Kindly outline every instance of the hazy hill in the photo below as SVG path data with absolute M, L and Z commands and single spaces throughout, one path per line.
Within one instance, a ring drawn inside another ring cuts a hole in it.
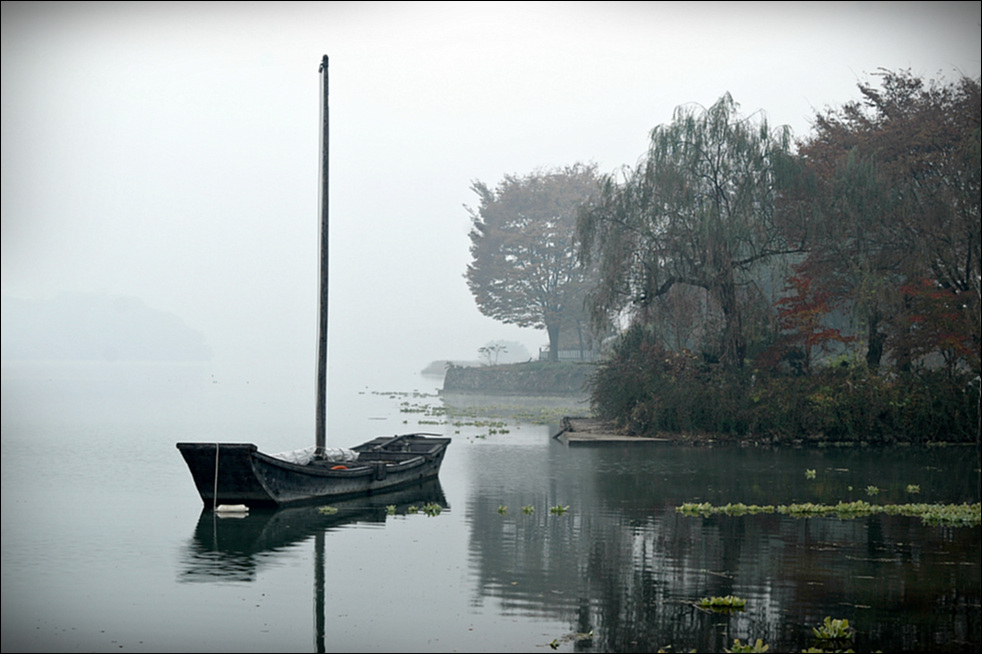
M 211 352 L 202 333 L 189 327 L 176 315 L 148 307 L 142 300 L 133 297 L 91 293 L 66 293 L 50 299 L 29 300 L 2 297 L 2 334 L 0 352 L 3 359 L 35 360 L 168 361 L 198 361 L 211 359 Z

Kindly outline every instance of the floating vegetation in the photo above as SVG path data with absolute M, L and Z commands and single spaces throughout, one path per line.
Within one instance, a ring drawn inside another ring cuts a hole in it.
M 718 611 L 741 611 L 745 609 L 746 603 L 746 599 L 731 595 L 721 597 L 717 596 L 701 598 L 698 603 L 699 607 L 704 609 Z
M 423 398 L 434 398 L 439 397 L 438 394 L 421 392 L 417 390 L 411 391 L 372 391 L 372 395 L 380 395 L 389 397 L 394 399 L 402 397 Z
M 415 505 L 409 505 L 405 510 L 406 515 L 415 515 L 423 513 L 429 516 L 438 516 L 442 511 L 443 507 L 439 504 L 431 502 L 420 506 Z M 399 508 L 396 504 L 385 505 L 386 515 L 393 516 L 399 514 Z
M 520 402 L 499 405 L 473 405 L 461 406 L 449 403 L 445 395 L 415 391 L 409 392 L 385 391 L 372 391 L 373 394 L 399 402 L 398 411 L 408 416 L 414 416 L 417 424 L 439 426 L 452 425 L 454 434 L 460 434 L 463 428 L 474 428 L 484 433 L 469 434 L 468 438 L 485 440 L 490 436 L 510 434 L 513 427 L 509 423 L 544 425 L 558 424 L 563 418 L 571 413 L 584 413 L 582 403 L 571 399 L 567 402 L 561 401 L 559 405 L 551 406 L 558 400 L 551 396 L 542 396 L 540 406 L 536 406 L 535 399 L 530 406 L 526 397 Z M 412 418 L 402 419 L 402 424 L 409 425 Z M 431 398 L 438 398 L 434 403 Z
M 852 652 L 851 648 L 846 650 L 839 649 L 844 645 L 843 641 L 852 640 L 856 630 L 850 626 L 848 619 L 833 619 L 827 616 L 822 624 L 817 628 L 812 629 L 814 636 L 819 642 L 817 647 L 813 646 L 800 651 L 809 653 L 846 652 Z M 723 652 L 732 653 L 761 653 L 769 651 L 769 647 L 758 637 L 755 642 L 741 643 L 740 639 L 734 639 L 732 648 L 724 648 Z M 723 598 L 718 597 L 710 598 L 703 598 L 699 604 L 701 608 L 714 608 L 713 604 L 724 606 L 731 597 Z M 659 648 L 657 652 L 664 653 L 673 651 L 671 646 Z M 559 640 L 555 639 L 553 648 L 558 647 Z M 733 601 L 743 601 L 738 598 L 732 597 Z M 698 650 L 688 650 L 694 652 Z
M 527 515 L 533 513 L 535 508 L 531 505 L 527 505 L 522 508 L 522 512 Z
M 844 640 L 851 639 L 855 630 L 849 624 L 848 619 L 832 619 L 828 616 L 826 616 L 824 623 L 817 628 L 812 628 L 816 638 L 827 641 L 832 640 Z
M 677 513 L 690 516 L 707 516 L 719 514 L 739 516 L 744 515 L 777 513 L 794 517 L 837 517 L 841 519 L 849 519 L 876 514 L 897 515 L 909 517 L 920 517 L 925 524 L 956 527 L 969 526 L 977 526 L 982 523 L 982 504 L 898 504 L 878 505 L 870 504 L 862 500 L 851 502 L 840 502 L 834 505 L 807 503 L 799 503 L 787 505 L 747 505 L 740 503 L 715 506 L 709 503 L 686 503 L 676 508 Z
M 550 507 L 550 513 L 557 515 L 562 515 L 566 513 L 569 509 L 569 505 L 564 506 L 558 505 Z
M 325 515 L 334 515 L 338 513 L 338 508 L 331 506 L 322 506 L 318 508 L 319 512 Z
M 915 484 L 910 484 L 906 486 L 906 491 L 911 494 L 916 494 L 920 492 L 920 486 Z
M 498 509 L 497 510 L 499 514 L 505 514 L 507 513 L 507 509 L 508 507 L 504 505 L 499 505 Z
M 432 502 L 424 505 L 423 507 L 423 511 L 426 515 L 431 517 L 439 515 L 441 513 L 442 509 L 441 505 Z
M 867 485 L 866 491 L 867 495 L 871 496 L 875 495 L 879 493 L 879 488 L 873 485 L 869 485 L 868 487 Z
M 726 652 L 741 653 L 750 653 L 767 652 L 769 649 L 769 645 L 763 644 L 762 639 L 758 638 L 755 643 L 741 644 L 740 639 L 734 639 L 732 649 L 725 649 Z
M 814 469 L 806 469 L 805 474 L 806 478 L 809 479 L 815 479 L 816 477 L 816 470 Z
M 696 515 L 710 516 L 715 514 L 738 515 L 742 515 L 764 513 L 774 513 L 776 509 L 773 505 L 746 505 L 742 503 L 730 504 L 718 507 L 708 503 L 686 503 L 681 506 L 676 508 L 676 512 L 691 516 Z
M 583 641 L 590 641 L 594 636 L 593 629 L 588 632 L 578 632 L 565 635 L 563 637 L 553 639 L 549 644 L 550 648 L 557 649 L 564 642 L 583 643 Z M 584 643 L 579 646 L 583 647 L 589 647 L 589 644 Z

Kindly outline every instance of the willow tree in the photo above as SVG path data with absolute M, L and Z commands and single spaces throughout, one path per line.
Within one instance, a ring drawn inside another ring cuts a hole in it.
M 745 291 L 753 282 L 753 269 L 771 257 L 799 249 L 788 245 L 775 221 L 776 177 L 790 164 L 791 136 L 787 127 L 772 131 L 764 117 L 741 118 L 738 105 L 728 93 L 707 109 L 685 106 L 676 109 L 671 123 L 653 129 L 647 154 L 634 169 L 625 169 L 620 179 L 610 174 L 602 179 L 599 197 L 579 213 L 577 232 L 582 258 L 599 263 L 600 282 L 591 299 L 595 321 L 599 324 L 627 310 L 635 322 L 655 321 L 655 300 L 682 284 L 703 290 L 723 320 L 718 346 L 720 361 L 729 369 L 742 367 L 746 346 L 743 320 Z
M 477 209 L 468 208 L 472 221 L 470 235 L 472 260 L 464 276 L 480 311 L 485 315 L 508 324 L 547 330 L 551 360 L 557 360 L 562 330 L 586 324 L 584 303 L 591 276 L 577 259 L 574 241 L 577 208 L 597 189 L 596 166 L 577 164 L 560 169 L 543 170 L 524 176 L 507 176 L 493 189 L 481 182 L 474 182 L 471 188 L 481 199 Z

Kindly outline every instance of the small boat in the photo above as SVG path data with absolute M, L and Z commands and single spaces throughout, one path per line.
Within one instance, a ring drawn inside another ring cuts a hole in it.
M 434 435 L 414 433 L 379 437 L 350 449 L 329 449 L 319 454 L 315 447 L 274 455 L 261 453 L 254 443 L 235 443 L 182 442 L 177 444 L 190 470 L 200 496 L 206 506 L 215 510 L 242 505 L 252 509 L 349 498 L 392 491 L 437 477 L 450 439 Z
M 450 439 L 433 434 L 416 433 L 379 437 L 349 449 L 330 449 L 326 447 L 326 402 L 328 279 L 328 57 L 323 55 L 320 66 L 322 86 L 320 295 L 316 421 L 315 446 L 300 450 L 277 454 L 263 454 L 254 443 L 178 442 L 177 446 L 190 470 L 197 489 L 206 509 L 236 511 L 355 497 L 392 491 L 437 477 Z

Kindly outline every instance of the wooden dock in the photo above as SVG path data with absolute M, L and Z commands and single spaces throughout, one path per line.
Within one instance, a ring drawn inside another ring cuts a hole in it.
M 576 417 L 564 417 L 561 422 L 560 430 L 553 437 L 567 445 L 602 445 L 663 443 L 670 442 L 671 439 L 640 437 L 626 433 L 623 429 L 607 421 L 592 418 Z

